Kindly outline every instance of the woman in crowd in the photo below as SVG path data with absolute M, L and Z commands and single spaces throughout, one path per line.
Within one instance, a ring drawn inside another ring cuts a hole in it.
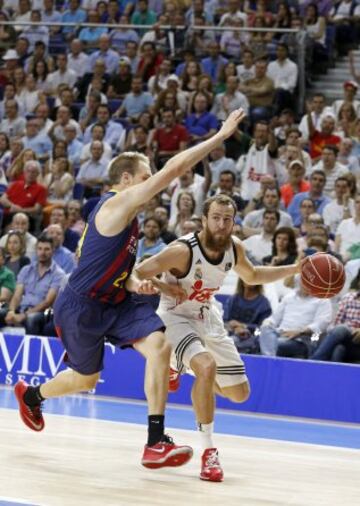
M 183 227 L 184 223 L 190 220 L 195 211 L 196 203 L 193 194 L 190 192 L 184 191 L 179 194 L 177 201 L 177 216 L 170 216 L 169 230 L 174 232 L 178 237 L 182 236 L 184 234 Z
M 5 266 L 9 269 L 14 273 L 16 277 L 21 269 L 26 265 L 30 264 L 30 259 L 25 255 L 26 249 L 25 235 L 20 231 L 10 230 L 7 236 L 5 247 L 6 258 L 5 262 Z
M 201 68 L 199 63 L 195 61 L 190 61 L 186 63 L 183 73 L 180 78 L 181 80 L 181 89 L 186 92 L 193 92 L 197 90 L 198 83 L 198 79 L 201 74 Z
M 24 176 L 23 175 L 23 169 L 26 162 L 32 160 L 37 160 L 37 157 L 34 151 L 30 149 L 24 149 L 20 154 L 14 161 L 8 169 L 6 174 L 9 181 L 23 180 Z
M 271 315 L 271 307 L 269 301 L 263 294 L 263 289 L 262 285 L 248 285 L 239 278 L 237 284 L 236 291 L 233 296 L 229 297 L 225 305 L 224 316 L 224 320 L 231 336 L 232 336 L 239 351 L 252 353 L 256 353 L 259 349 L 255 332 L 261 325 L 263 321 Z
M 281 227 L 276 230 L 272 242 L 272 254 L 266 257 L 264 257 L 263 262 L 264 265 L 278 266 L 285 265 L 290 265 L 296 262 L 297 256 L 297 249 L 296 238 L 295 233 L 293 229 L 289 227 Z
M 219 74 L 219 77 L 218 82 L 215 88 L 215 94 L 217 94 L 225 92 L 226 88 L 226 82 L 228 77 L 233 76 L 237 77 L 237 68 L 235 63 L 231 61 L 224 65 Z
M 43 60 L 38 60 L 35 64 L 34 70 L 33 70 L 32 74 L 36 82 L 36 88 L 41 91 L 46 92 L 48 88 L 48 86 L 46 80 L 49 73 L 48 68 L 46 61 L 42 59 Z

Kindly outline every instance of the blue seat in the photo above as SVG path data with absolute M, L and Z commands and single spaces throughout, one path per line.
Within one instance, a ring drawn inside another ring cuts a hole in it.
M 110 99 L 107 104 L 110 110 L 111 114 L 113 114 L 118 110 L 122 103 L 122 99 Z

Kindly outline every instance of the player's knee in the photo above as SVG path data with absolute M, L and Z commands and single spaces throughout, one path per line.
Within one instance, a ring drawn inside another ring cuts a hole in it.
M 164 360 L 168 360 L 170 359 L 171 351 L 171 345 L 167 339 L 164 333 L 158 333 L 153 337 L 152 344 L 152 353 L 156 355 L 158 357 Z
M 194 357 L 191 361 L 191 367 L 194 372 L 196 377 L 204 380 L 211 381 L 215 381 L 216 371 L 216 363 L 214 359 L 209 354 L 205 353 Z
M 236 403 L 240 403 L 244 402 L 249 398 L 250 394 L 250 387 L 248 382 L 246 382 L 231 388 L 226 394 L 226 397 L 230 399 L 232 402 Z
M 79 390 L 83 391 L 87 391 L 91 390 L 95 388 L 99 378 L 99 373 L 95 373 L 97 374 L 90 375 L 86 375 L 76 374 L 76 380 L 78 384 Z

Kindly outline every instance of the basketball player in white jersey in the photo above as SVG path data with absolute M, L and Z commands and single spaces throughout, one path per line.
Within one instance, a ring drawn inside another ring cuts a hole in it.
M 241 241 L 231 234 L 237 207 L 231 198 L 221 193 L 205 201 L 202 215 L 203 229 L 199 234 L 191 233 L 170 244 L 166 249 L 137 266 L 134 275 L 141 279 L 148 279 L 163 272 L 165 283 L 173 286 L 173 296 L 162 293 L 158 313 L 166 326 L 166 334 L 172 345 L 173 353 L 171 366 L 172 378 L 169 389 L 173 390 L 179 373 L 192 372 L 196 377 L 192 390 L 192 400 L 203 447 L 202 464 L 200 478 L 209 481 L 223 481 L 223 473 L 212 437 L 215 405 L 214 392 L 230 399 L 234 402 L 244 402 L 248 397 L 250 391 L 244 365 L 232 340 L 226 332 L 217 303 L 213 297 L 219 289 L 228 271 L 233 268 L 238 275 L 248 284 L 261 284 L 275 281 L 299 272 L 299 265 L 275 267 L 255 267 L 247 260 Z

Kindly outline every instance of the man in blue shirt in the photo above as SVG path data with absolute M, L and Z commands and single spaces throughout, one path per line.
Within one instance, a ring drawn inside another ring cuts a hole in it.
M 310 177 L 310 187 L 309 191 L 296 194 L 286 211 L 291 215 L 295 227 L 299 227 L 301 224 L 301 217 L 300 208 L 301 204 L 304 199 L 311 199 L 315 205 L 316 212 L 321 215 L 326 205 L 331 202 L 331 199 L 323 194 L 323 192 L 326 182 L 326 176 L 324 172 L 320 170 L 314 170 Z
M 154 102 L 152 95 L 148 92 L 143 92 L 143 83 L 141 77 L 133 77 L 131 84 L 131 92 L 126 95 L 124 100 L 120 107 L 113 116 L 118 117 L 124 115 L 129 118 L 137 118 L 151 106 Z
M 97 124 L 101 124 L 105 130 L 105 135 L 103 140 L 108 143 L 111 147 L 114 152 L 119 144 L 119 146 L 123 145 L 122 141 L 124 141 L 126 133 L 125 129 L 122 124 L 110 120 L 110 111 L 107 105 L 102 104 L 98 106 L 96 116 L 97 116 L 96 121 Z M 94 125 L 89 125 L 86 129 L 84 135 L 84 144 L 91 142 L 92 138 L 92 126 Z
M 39 122 L 38 118 L 31 118 L 27 120 L 26 127 L 26 135 L 21 139 L 23 143 L 24 149 L 29 149 L 33 150 L 36 154 L 39 161 L 46 161 L 50 157 L 52 150 L 53 145 L 51 140 L 49 136 L 45 134 L 39 134 Z
M 219 75 L 223 67 L 228 63 L 227 59 L 220 55 L 220 47 L 218 42 L 213 41 L 208 44 L 208 51 L 209 57 L 201 59 L 201 64 L 203 72 L 210 76 L 212 80 L 213 84 L 218 83 Z
M 80 8 L 80 0 L 69 0 L 69 9 L 65 11 L 62 15 L 62 22 L 71 23 L 75 23 L 80 24 L 86 21 L 87 15 L 86 11 Z M 75 32 L 75 27 L 68 26 L 63 28 L 63 33 L 67 39 L 71 39 Z
M 145 256 L 150 256 L 154 255 L 158 253 L 164 249 L 166 245 L 161 237 L 161 224 L 157 219 L 153 217 L 145 218 L 143 227 L 144 235 L 138 242 L 137 255 L 137 259 L 141 259 Z
M 201 92 L 197 92 L 194 97 L 193 106 L 195 112 L 187 116 L 185 120 L 185 126 L 190 135 L 192 142 L 197 143 L 205 140 L 216 133 L 218 126 L 218 119 L 212 113 L 208 112 L 208 98 Z
M 110 48 L 110 37 L 106 34 L 102 34 L 99 38 L 99 50 L 91 54 L 89 58 L 88 65 L 88 72 L 92 72 L 94 65 L 97 60 L 101 60 L 105 63 L 106 73 L 111 74 L 117 71 L 120 59 L 120 55 L 115 51 Z
M 60 224 L 53 224 L 49 225 L 45 231 L 47 236 L 51 238 L 54 246 L 54 250 L 53 259 L 58 266 L 67 274 L 71 273 L 75 269 L 76 265 L 75 257 L 73 253 L 65 247 L 63 246 L 64 238 L 64 232 Z
M 9 308 L 0 310 L 0 326 L 7 325 L 24 326 L 27 334 L 40 335 L 43 330 L 45 323 L 44 311 L 52 306 L 55 300 L 58 291 L 65 277 L 65 273 L 53 260 L 54 247 L 52 239 L 45 235 L 41 235 L 38 240 L 36 250 L 36 259 L 29 264 L 22 268 L 18 275 L 15 292 L 9 304 Z

